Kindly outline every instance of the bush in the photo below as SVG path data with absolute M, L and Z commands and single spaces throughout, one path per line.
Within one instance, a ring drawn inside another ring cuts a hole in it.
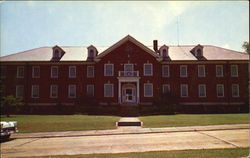
M 97 106 L 98 104 L 94 98 L 94 97 L 87 95 L 81 95 L 83 96 L 79 96 L 76 101 L 75 106 L 75 112 L 78 113 L 82 113 L 87 112 L 89 108 Z
M 168 92 L 169 93 L 163 93 L 159 96 L 154 98 L 153 105 L 157 106 L 159 110 L 159 112 L 163 112 L 163 111 L 167 113 L 168 114 L 174 114 L 176 112 L 176 108 L 175 108 L 178 103 L 177 101 L 177 97 L 174 95 Z

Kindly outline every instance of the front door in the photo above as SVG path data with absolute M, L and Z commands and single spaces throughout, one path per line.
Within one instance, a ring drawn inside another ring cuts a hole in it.
M 133 102 L 133 89 L 131 88 L 129 88 L 125 90 L 125 101 L 128 102 Z
M 135 103 L 136 101 L 136 91 L 135 86 L 125 86 L 127 85 L 123 86 L 122 93 L 122 102 L 125 103 Z

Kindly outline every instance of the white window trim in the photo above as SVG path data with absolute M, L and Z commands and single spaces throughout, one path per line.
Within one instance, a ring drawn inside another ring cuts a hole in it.
M 145 63 L 143 67 L 144 70 L 144 76 L 153 76 L 153 64 L 151 63 Z M 145 69 L 146 71 L 145 66 L 147 65 L 151 65 L 151 73 L 150 74 L 146 74 L 145 71 L 146 73 Z
M 114 84 L 113 84 L 107 83 L 109 84 L 104 84 L 104 96 L 105 98 L 109 98 L 114 97 Z M 112 87 L 112 95 L 111 96 L 107 96 L 107 94 L 105 92 L 105 86 L 108 86 L 106 85 L 111 85 Z
M 231 65 L 230 70 L 231 77 L 238 77 L 238 65 Z M 236 67 L 236 75 L 233 75 L 232 71 L 232 67 Z
M 198 72 L 198 77 L 206 77 L 206 74 L 205 65 L 198 65 Z M 204 71 L 204 75 L 199 74 L 202 72 L 199 71 L 200 69 L 199 68 L 202 67 L 203 67 Z
M 206 85 L 204 84 L 199 84 L 198 86 L 198 90 L 199 98 L 206 98 L 207 96 L 206 89 Z M 200 93 L 201 88 L 199 87 L 204 86 L 204 92 L 205 96 L 201 96 Z
M 76 85 L 68 85 L 68 98 L 76 98 Z M 70 87 L 73 86 L 75 87 L 75 92 L 74 93 L 75 95 L 74 96 L 70 96 Z
M 95 70 L 94 66 L 87 66 L 87 78 L 94 78 L 95 76 Z M 90 74 L 89 71 L 89 67 L 92 67 L 93 69 L 93 75 L 91 76 L 92 75 L 88 75 Z
M 32 87 L 31 92 L 31 98 L 39 98 L 40 96 L 40 90 L 39 85 L 32 85 L 31 89 Z M 38 87 L 38 96 L 36 97 L 33 96 L 34 92 L 33 94 L 34 87 Z
M 153 84 L 151 83 L 144 83 L 144 97 L 153 97 Z M 146 87 L 145 89 L 146 85 L 151 85 L 152 90 L 152 94 L 147 96 L 146 93 Z
M 170 74 L 169 65 L 162 65 L 162 77 L 166 77 L 164 78 L 170 77 Z M 164 68 L 167 67 L 168 69 L 167 68 L 168 72 L 166 73 L 169 74 L 165 76 L 164 73 Z
M 168 87 L 170 93 L 170 84 L 163 84 L 162 87 L 162 93 L 164 93 L 164 88 L 165 86 Z
M 224 75 L 223 69 L 223 65 L 216 65 L 216 77 L 223 77 Z M 221 75 L 217 75 L 217 68 L 220 67 L 222 71 L 220 72 L 222 72 Z
M 51 85 L 50 88 L 50 98 L 58 98 L 58 85 Z M 56 96 L 52 96 L 52 87 L 55 86 L 56 86 Z
M 40 72 L 41 74 L 40 66 L 32 66 L 32 78 L 40 78 Z M 35 68 L 39 68 L 39 76 L 34 76 L 35 72 L 35 70 L 34 72 Z
M 88 88 L 86 90 L 87 94 L 89 94 L 88 91 L 89 88 L 88 87 L 93 87 L 93 94 L 90 96 L 94 96 L 95 93 L 94 86 L 93 84 L 89 84 L 89 86 L 88 84 L 86 88 Z
M 232 84 L 232 96 L 233 98 L 237 98 L 241 96 L 240 95 L 239 92 L 240 94 L 239 88 L 239 84 Z M 237 86 L 237 89 L 238 95 L 236 96 L 233 95 L 233 86 Z
M 126 63 L 128 64 L 124 64 L 124 73 L 126 71 L 125 68 L 127 65 L 132 65 L 132 71 L 134 71 L 134 64 Z
M 182 99 L 183 98 L 187 98 L 189 96 L 188 89 L 188 84 L 181 84 L 180 87 L 180 91 Z M 183 96 L 182 90 L 182 86 L 186 86 L 187 92 L 187 96 Z
M 187 65 L 180 65 L 180 77 L 188 77 L 187 71 Z M 185 74 L 184 76 L 181 72 L 183 71 L 181 71 L 182 67 L 185 67 L 186 68 L 185 70 Z
M 17 66 L 17 72 L 16 77 L 19 78 L 24 78 L 24 73 L 23 75 L 23 76 L 19 76 L 19 72 L 20 70 L 18 69 L 22 68 L 23 69 L 23 73 L 24 71 L 24 66 Z
M 18 88 L 21 87 L 23 87 L 23 94 L 24 92 L 24 86 L 22 85 L 16 85 L 16 98 L 23 98 L 25 96 L 18 96 L 18 92 L 17 94 L 18 91 Z
M 114 64 L 104 64 L 104 76 L 110 76 L 114 76 Z M 112 74 L 110 75 L 107 74 L 106 71 L 106 66 L 107 66 L 110 65 L 112 66 Z
M 51 66 L 51 78 L 58 78 L 59 73 L 59 69 L 58 66 Z M 55 68 L 57 69 L 57 76 L 53 76 L 52 69 Z
M 216 87 L 216 92 L 217 98 L 223 98 L 224 96 L 224 85 L 222 84 L 217 84 Z M 222 90 L 223 94 L 222 96 L 218 96 L 218 87 L 221 86 L 222 86 Z
M 69 66 L 69 72 L 68 70 L 69 76 L 69 78 L 76 78 L 77 74 L 76 66 Z M 73 68 L 75 69 L 75 76 L 71 76 L 70 69 Z

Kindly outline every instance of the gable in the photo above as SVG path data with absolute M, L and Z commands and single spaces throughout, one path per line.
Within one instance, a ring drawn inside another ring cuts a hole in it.
M 152 50 L 135 39 L 132 36 L 128 35 L 122 39 L 104 51 L 100 54 L 98 55 L 96 59 L 98 60 L 99 58 L 99 60 L 103 57 L 110 53 L 111 52 L 125 43 L 129 41 L 133 43 L 134 44 L 139 47 L 147 53 L 156 58 L 159 58 L 159 55 L 157 54 Z

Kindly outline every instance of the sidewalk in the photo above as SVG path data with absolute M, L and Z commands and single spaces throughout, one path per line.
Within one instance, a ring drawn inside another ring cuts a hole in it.
M 217 125 L 201 126 L 197 126 L 177 127 L 171 127 L 155 128 L 151 128 L 131 127 L 118 127 L 117 129 L 105 130 L 98 130 L 78 131 L 73 131 L 53 132 L 48 132 L 28 133 L 15 133 L 11 135 L 11 138 L 17 139 L 32 138 L 41 138 L 62 137 L 66 137 L 87 136 L 93 136 L 114 135 L 135 134 L 161 133 L 165 133 L 182 132 L 203 131 L 212 131 L 221 130 L 242 129 L 249 129 L 249 124 L 234 124 L 232 125 Z

